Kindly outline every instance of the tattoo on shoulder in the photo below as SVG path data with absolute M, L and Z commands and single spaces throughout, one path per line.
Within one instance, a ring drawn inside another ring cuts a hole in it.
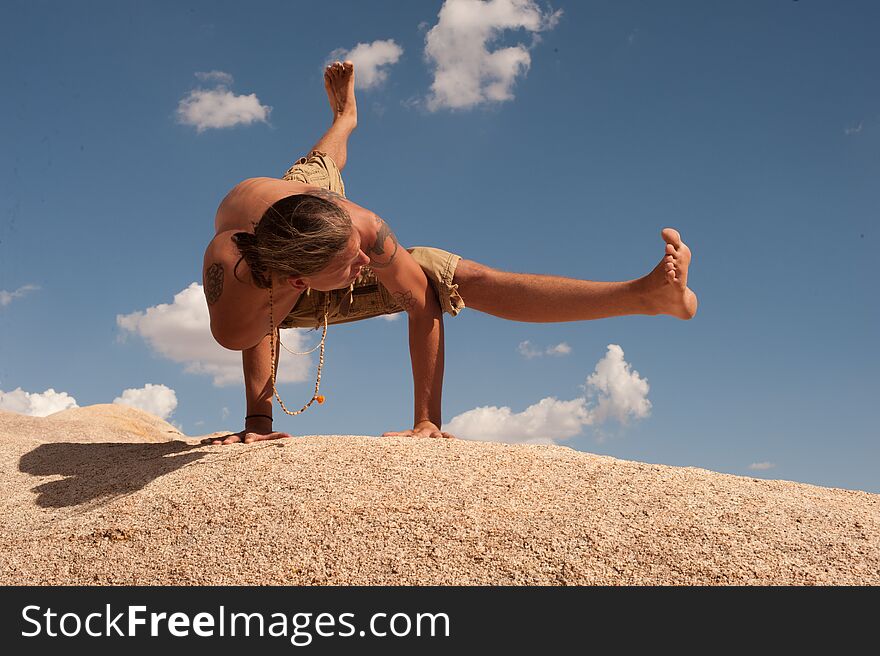
M 414 307 L 414 299 L 412 291 L 407 290 L 402 292 L 394 292 L 393 296 L 396 301 L 405 311 L 409 312 Z
M 218 301 L 223 291 L 224 273 L 223 265 L 215 262 L 208 267 L 205 274 L 205 284 L 204 291 L 208 304 L 212 305 Z
M 396 255 L 399 245 L 396 237 L 385 221 L 380 218 L 376 217 L 377 226 L 377 235 L 375 243 L 366 251 L 370 258 L 372 268 L 384 268 L 391 265 Z M 391 240 L 391 244 L 386 243 L 389 238 Z M 378 260 L 373 256 L 379 256 Z M 387 250 L 391 250 L 389 255 Z

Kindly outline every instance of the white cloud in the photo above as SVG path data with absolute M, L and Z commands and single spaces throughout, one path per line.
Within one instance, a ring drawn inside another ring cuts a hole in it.
M 387 79 L 388 67 L 396 63 L 403 54 L 403 49 L 392 39 L 378 40 L 369 43 L 359 43 L 350 50 L 340 48 L 333 51 L 328 56 L 326 64 L 336 61 L 352 60 L 355 67 L 355 87 L 361 89 L 367 89 L 374 88 L 380 85 Z
M 214 70 L 209 72 L 196 72 L 194 75 L 200 80 L 204 82 L 216 81 L 220 84 L 229 85 L 233 84 L 233 76 L 222 71 Z
M 546 353 L 552 356 L 561 356 L 570 354 L 572 350 L 570 346 L 567 343 L 563 342 L 553 346 L 547 348 Z
M 117 326 L 126 332 L 121 333 L 119 341 L 125 341 L 128 332 L 141 336 L 152 350 L 163 357 L 175 362 L 184 363 L 186 373 L 211 375 L 215 386 L 239 385 L 243 382 L 242 359 L 241 352 L 228 350 L 217 344 L 210 331 L 210 318 L 202 286 L 194 281 L 190 286 L 175 295 L 172 304 L 161 304 L 125 315 L 116 315 Z M 310 356 L 292 356 L 282 348 L 278 367 L 277 382 L 299 382 L 308 380 L 313 374 Z M 307 330 L 301 329 L 285 329 L 280 331 L 282 344 L 291 350 L 301 352 L 309 349 L 305 343 Z
M 562 15 L 562 11 L 543 12 L 533 0 L 446 0 L 440 10 L 437 23 L 426 35 L 425 57 L 433 67 L 434 78 L 426 104 L 430 112 L 444 108 L 465 109 L 486 103 L 507 101 L 513 98 L 512 88 L 517 78 L 527 72 L 531 63 L 529 48 L 521 44 L 491 51 L 486 47 L 499 39 L 505 31 L 523 29 L 532 34 L 532 47 L 539 39 L 538 32 L 553 29 Z
M 399 313 L 379 315 L 381 316 L 379 318 L 389 322 L 393 322 L 399 320 L 403 313 L 397 312 Z
M 518 346 L 518 352 L 526 358 L 530 359 L 541 356 L 543 353 L 539 350 L 533 349 L 529 340 L 525 340 L 520 342 Z
M 497 441 L 515 443 L 532 443 L 553 444 L 580 434 L 585 425 L 597 427 L 613 419 L 624 425 L 631 419 L 641 419 L 649 416 L 651 405 L 647 398 L 648 383 L 623 360 L 623 351 L 620 346 L 611 343 L 604 358 L 599 361 L 583 387 L 587 392 L 586 396 L 564 401 L 549 396 L 516 414 L 509 407 L 484 406 L 462 413 L 443 426 L 444 430 L 464 439 Z M 591 404 L 587 398 L 597 396 L 598 400 Z
M 517 348 L 518 352 L 526 358 L 529 359 L 545 355 L 554 356 L 562 356 L 570 354 L 572 350 L 570 346 L 565 341 L 554 346 L 548 347 L 543 351 L 533 348 L 529 340 L 525 340 L 520 342 Z
M 597 363 L 594 373 L 588 378 L 586 387 L 591 395 L 599 396 L 593 415 L 596 423 L 603 423 L 609 419 L 614 419 L 625 425 L 629 418 L 642 419 L 650 414 L 651 404 L 647 397 L 649 386 L 647 380 L 639 377 L 638 371 L 631 371 L 631 365 L 624 360 L 624 353 L 620 345 L 610 344 L 605 357 Z
M 776 465 L 773 463 L 765 461 L 760 462 L 755 462 L 750 464 L 749 467 L 750 470 L 768 470 L 774 468 Z
M 591 423 L 590 413 L 586 407 L 586 399 L 578 398 L 568 401 L 560 401 L 553 397 L 547 397 L 519 413 L 513 413 L 510 407 L 483 406 L 460 414 L 444 425 L 443 429 L 461 438 L 516 443 L 550 444 L 578 435 L 582 430 L 583 425 Z
M 56 392 L 52 387 L 41 393 L 27 393 L 19 387 L 10 392 L 4 392 L 0 389 L 0 409 L 26 415 L 42 417 L 71 408 L 79 407 L 74 398 L 65 392 Z
M 31 284 L 27 284 L 20 287 L 16 290 L 12 292 L 9 292 L 5 290 L 0 290 L 0 308 L 10 304 L 14 299 L 23 297 L 30 291 L 37 290 L 41 287 Z
M 216 80 L 218 84 L 212 89 L 196 88 L 179 102 L 177 110 L 178 121 L 183 124 L 195 126 L 199 134 L 209 128 L 226 128 L 241 124 L 247 125 L 256 122 L 267 122 L 271 107 L 261 104 L 256 94 L 236 95 L 226 85 L 232 83 L 232 76 L 221 71 L 213 71 L 206 73 L 196 72 L 196 77 L 205 82 Z
M 848 137 L 848 135 L 857 134 L 861 132 L 863 128 L 863 122 L 860 121 L 857 125 L 853 127 L 849 127 L 845 128 L 844 132 Z
M 163 419 L 167 419 L 178 405 L 175 391 L 165 385 L 148 383 L 142 388 L 132 388 L 124 390 L 121 396 L 114 399 L 112 403 L 126 405 L 140 409 L 155 415 Z
M 229 408 L 224 406 L 221 410 L 221 419 L 225 420 L 229 417 L 230 413 Z

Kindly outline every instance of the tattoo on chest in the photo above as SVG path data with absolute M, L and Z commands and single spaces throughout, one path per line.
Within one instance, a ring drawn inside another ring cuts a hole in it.
M 377 235 L 375 243 L 366 251 L 370 258 L 372 268 L 384 268 L 391 265 L 396 255 L 399 244 L 396 237 L 387 224 L 380 218 L 376 217 L 377 226 Z M 385 258 L 378 260 L 373 256 L 387 256 L 386 248 L 394 248 L 386 260 Z M 388 238 L 392 243 L 390 247 L 386 243 Z
M 223 266 L 218 263 L 213 263 L 208 268 L 205 275 L 205 288 L 204 290 L 208 305 L 212 305 L 218 301 L 223 291 L 224 271 Z
M 413 293 L 408 290 L 403 292 L 394 292 L 393 296 L 396 301 L 405 311 L 409 312 L 414 307 L 414 300 Z

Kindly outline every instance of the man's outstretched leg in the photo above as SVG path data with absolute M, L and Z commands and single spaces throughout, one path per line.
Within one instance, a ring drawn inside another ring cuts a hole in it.
M 357 124 L 357 112 L 354 85 L 354 67 L 352 61 L 337 62 L 325 67 L 324 77 L 325 87 L 333 115 L 333 122 L 331 126 L 312 149 L 324 152 L 332 158 L 340 171 L 344 168 L 347 158 L 347 141 Z
M 676 230 L 667 227 L 662 232 L 666 253 L 660 263 L 645 277 L 623 282 L 598 282 L 538 274 L 512 273 L 496 270 L 463 258 L 459 263 L 453 280 L 467 307 L 506 319 L 527 322 L 558 322 L 587 320 L 634 314 L 666 314 L 689 320 L 695 315 L 698 303 L 696 295 L 686 286 L 691 253 Z

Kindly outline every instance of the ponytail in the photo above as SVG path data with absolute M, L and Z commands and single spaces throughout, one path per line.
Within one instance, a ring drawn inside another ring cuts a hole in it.
M 258 239 L 255 234 L 247 232 L 238 232 L 233 234 L 232 239 L 242 255 L 234 267 L 233 274 L 236 279 L 240 280 L 236 274 L 237 269 L 243 258 L 247 263 L 249 268 L 254 282 L 258 287 L 265 288 L 271 287 L 271 281 L 265 266 L 260 259 L 258 245 Z

